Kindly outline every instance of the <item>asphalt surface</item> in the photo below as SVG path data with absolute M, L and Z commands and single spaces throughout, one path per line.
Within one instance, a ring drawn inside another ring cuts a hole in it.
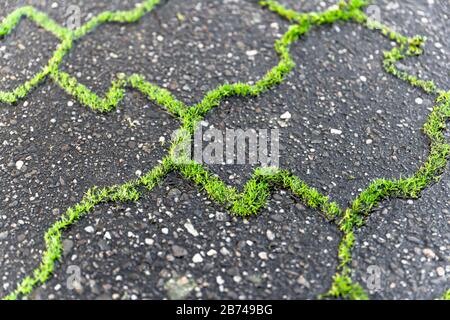
M 136 204 L 104 205 L 64 233 L 64 259 L 57 266 L 54 276 L 30 296 L 34 299 L 143 299 L 182 298 L 267 299 L 272 298 L 313 299 L 328 289 L 337 265 L 337 249 L 341 235 L 334 224 L 326 221 L 319 212 L 306 208 L 287 192 L 277 191 L 271 197 L 267 208 L 248 220 L 232 218 L 224 209 L 208 200 L 206 194 L 176 174 L 171 174 L 160 186 L 149 192 Z M 291 53 L 297 66 L 284 83 L 255 99 L 229 99 L 208 114 L 204 123 L 205 128 L 280 129 L 281 167 L 289 170 L 345 208 L 373 179 L 403 177 L 413 174 L 428 155 L 428 141 L 420 130 L 433 105 L 433 98 L 385 73 L 381 66 L 382 51 L 392 46 L 386 39 L 355 24 L 337 25 L 315 29 L 291 47 Z M 140 94 L 130 91 L 117 110 L 105 115 L 87 110 L 47 79 L 24 100 L 13 106 L 0 105 L 0 297 L 8 293 L 37 266 L 44 247 L 43 235 L 65 209 L 78 202 L 87 188 L 122 183 L 154 167 L 166 154 L 170 135 L 181 124 L 158 106 L 145 100 Z M 274 41 L 287 30 L 289 23 L 251 1 L 237 0 L 198 1 L 170 0 L 158 6 L 138 23 L 130 25 L 104 25 L 77 42 L 60 67 L 99 94 L 104 93 L 119 72 L 144 74 L 146 79 L 170 90 L 179 99 L 189 104 L 199 101 L 207 91 L 227 82 L 256 81 L 278 62 L 273 46 Z M 450 285 L 450 175 L 446 172 L 440 182 L 426 190 L 420 200 L 386 200 L 370 216 L 366 225 L 357 231 L 353 258 L 354 278 L 366 288 L 369 266 L 379 267 L 381 285 L 369 295 L 374 299 L 429 299 L 439 297 Z M 449 89 L 449 3 L 445 1 L 376 1 L 370 10 L 379 10 L 381 20 L 407 35 L 422 34 L 428 37 L 425 54 L 401 66 Z M 21 21 L 16 32 L 0 41 L 0 89 L 10 89 L 36 73 L 48 60 L 59 41 L 29 22 Z M 229 184 L 240 188 L 250 179 L 254 165 L 206 165 Z M 77 1 L 83 21 L 104 10 L 132 8 L 137 1 L 97 1 Z M 63 25 L 69 1 L 32 1 L 28 1 Z M 280 1 L 300 11 L 323 10 L 331 3 L 327 1 Z M 74 267 L 80 269 L 82 286 L 68 289 L 67 282 Z M 0 12 L 2 18 L 19 5 L 17 1 L 6 1 Z M 279 118 L 288 111 L 292 116 L 288 119 Z

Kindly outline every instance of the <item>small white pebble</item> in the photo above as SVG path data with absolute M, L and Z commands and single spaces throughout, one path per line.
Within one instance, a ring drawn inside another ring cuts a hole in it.
M 220 253 L 225 256 L 228 255 L 230 255 L 231 254 L 229 250 L 227 248 L 223 247 L 220 249 Z
M 362 75 L 361 74 L 360 79 L 362 82 L 366 82 L 367 80 L 368 79 L 364 76 Z
M 270 24 L 270 27 L 274 29 L 279 29 L 279 27 L 278 23 L 274 22 Z
M 92 226 L 87 226 L 84 230 L 89 233 L 94 233 L 95 230 L 94 229 Z
M 217 284 L 219 285 L 223 285 L 225 282 L 221 276 L 217 276 L 216 279 Z
M 423 248 L 423 254 L 428 258 L 432 259 L 436 258 L 436 255 L 433 250 L 429 248 L 425 248 L 424 250 Z
M 436 270 L 437 274 L 439 277 L 443 277 L 445 274 L 445 269 L 442 267 L 438 267 Z
M 196 237 L 200 234 L 198 232 L 194 227 L 190 221 L 187 221 L 184 225 L 184 226 L 189 233 L 195 237 Z
M 423 103 L 423 99 L 419 97 L 415 99 L 416 104 L 422 105 L 421 104 Z
M 17 161 L 15 165 L 17 169 L 17 170 L 21 170 L 24 164 L 24 162 L 20 160 L 18 161 Z
M 290 111 L 289 113 L 288 111 L 284 113 L 280 116 L 281 119 L 286 120 L 290 119 L 291 117 Z
M 263 260 L 268 260 L 268 256 L 266 252 L 261 252 L 259 253 L 258 254 L 259 258 Z
M 341 135 L 342 134 L 342 130 L 335 129 L 331 128 L 330 130 L 331 134 Z
M 202 256 L 198 253 L 194 255 L 192 259 L 193 262 L 195 263 L 199 263 L 203 262 L 203 260 Z

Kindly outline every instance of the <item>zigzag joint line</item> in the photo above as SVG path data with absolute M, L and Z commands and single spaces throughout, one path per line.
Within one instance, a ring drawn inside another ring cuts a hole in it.
M 160 0 L 147 0 L 133 10 L 101 13 L 73 32 L 60 26 L 46 15 L 30 7 L 19 8 L 8 16 L 0 25 L 0 37 L 9 34 L 23 17 L 27 17 L 59 38 L 61 42 L 47 66 L 31 80 L 11 92 L 0 92 L 0 102 L 14 103 L 23 98 L 48 76 L 83 105 L 97 112 L 110 112 L 123 100 L 126 89 L 135 89 L 180 120 L 182 124 L 177 137 L 173 140 L 168 156 L 163 159 L 161 164 L 139 179 L 130 181 L 122 185 L 99 189 L 94 187 L 86 193 L 81 202 L 70 208 L 63 215 L 45 234 L 46 249 L 40 263 L 31 276 L 26 277 L 6 299 L 15 299 L 30 294 L 35 287 L 45 282 L 53 273 L 56 261 L 60 260 L 62 251 L 61 235 L 64 231 L 90 212 L 100 203 L 136 201 L 140 198 L 140 186 L 152 191 L 170 172 L 178 172 L 186 179 L 201 187 L 213 200 L 222 205 L 236 215 L 247 216 L 255 214 L 266 204 L 271 191 L 279 188 L 289 190 L 305 204 L 324 213 L 326 218 L 337 222 L 343 235 L 338 254 L 340 263 L 331 288 L 323 297 L 342 297 L 354 299 L 364 299 L 368 298 L 362 287 L 352 282 L 350 264 L 354 238 L 353 230 L 363 225 L 365 218 L 382 199 L 397 197 L 416 198 L 427 187 L 438 180 L 447 165 L 450 148 L 445 142 L 443 131 L 450 116 L 450 92 L 440 89 L 431 81 L 424 81 L 396 68 L 395 63 L 402 59 L 421 54 L 424 39 L 420 37 L 408 38 L 397 33 L 380 23 L 369 19 L 361 9 L 367 4 L 363 0 L 350 0 L 323 12 L 300 13 L 285 8 L 275 1 L 260 1 L 261 5 L 294 23 L 284 35 L 276 42 L 274 47 L 280 58 L 279 64 L 253 85 L 243 83 L 225 84 L 207 93 L 201 102 L 190 107 L 179 101 L 167 90 L 145 81 L 142 75 L 119 75 L 103 99 L 68 74 L 58 70 L 65 55 L 71 50 L 74 41 L 81 38 L 103 23 L 132 23 L 138 21 L 158 4 Z M 411 178 L 394 180 L 378 179 L 368 186 L 346 210 L 342 210 L 338 205 L 287 171 L 273 168 L 261 168 L 256 170 L 241 193 L 210 173 L 201 165 L 176 152 L 179 146 L 190 139 L 199 121 L 211 110 L 219 105 L 223 99 L 233 96 L 249 97 L 258 95 L 281 83 L 285 77 L 295 66 L 288 47 L 315 26 L 334 23 L 338 21 L 353 21 L 373 30 L 377 30 L 399 45 L 384 55 L 383 67 L 389 73 L 422 89 L 427 93 L 438 94 L 437 102 L 424 127 L 424 131 L 431 141 L 429 156 L 420 169 Z M 442 297 L 450 300 L 450 290 Z

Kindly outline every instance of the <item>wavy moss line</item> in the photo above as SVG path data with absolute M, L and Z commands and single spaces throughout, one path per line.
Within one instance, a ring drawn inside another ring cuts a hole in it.
M 438 181 L 445 170 L 450 152 L 450 146 L 445 143 L 445 137 L 443 132 L 446 128 L 446 123 L 450 118 L 450 91 L 446 93 L 441 93 L 437 99 L 437 103 L 423 128 L 423 130 L 431 141 L 430 150 L 427 160 L 412 177 L 394 180 L 379 179 L 375 181 L 356 198 L 350 207 L 346 210 L 343 218 L 340 223 L 340 229 L 345 235 L 341 243 L 338 256 L 340 260 L 339 271 L 335 276 L 333 284 L 327 296 L 351 298 L 355 298 L 355 291 L 358 296 L 361 291 L 358 285 L 354 284 L 350 286 L 351 282 L 351 270 L 350 265 L 352 260 L 351 254 L 354 244 L 354 229 L 362 226 L 365 220 L 373 209 L 378 206 L 381 201 L 390 198 L 417 199 L 425 188 Z M 445 299 L 449 299 L 448 291 L 444 296 Z
M 332 288 L 322 297 L 342 297 L 352 299 L 367 299 L 368 297 L 360 285 L 353 283 L 351 279 L 351 252 L 354 245 L 354 229 L 361 227 L 369 214 L 383 199 L 392 198 L 417 198 L 425 188 L 438 181 L 446 167 L 450 152 L 450 146 L 445 143 L 444 131 L 446 127 L 446 123 L 450 118 L 450 93 L 438 88 L 433 81 L 422 80 L 413 75 L 398 69 L 396 65 L 401 60 L 422 54 L 425 38 L 420 36 L 409 37 L 401 35 L 378 21 L 372 20 L 361 10 L 368 2 L 360 0 L 354 0 L 346 4 L 341 2 L 337 8 L 330 12 L 331 16 L 339 15 L 352 20 L 371 30 L 376 30 L 391 40 L 395 41 L 398 46 L 389 51 L 384 52 L 383 66 L 385 71 L 398 78 L 405 81 L 429 94 L 439 94 L 434 108 L 423 128 L 424 132 L 430 140 L 430 151 L 427 159 L 417 172 L 410 178 L 394 180 L 380 179 L 375 181 L 359 195 L 345 212 L 340 222 L 340 228 L 344 235 L 339 247 L 338 256 L 340 262 L 338 271 L 334 277 Z M 302 26 L 311 23 L 320 25 L 324 20 L 316 13 L 300 13 L 286 8 L 275 1 L 262 1 L 261 4 L 285 18 Z M 343 6 L 347 6 L 349 13 L 345 14 L 339 13 Z M 449 299 L 449 290 L 443 297 Z
M 9 33 L 23 16 L 29 16 L 47 29 L 53 29 L 55 33 L 65 37 L 49 64 L 37 79 L 10 93 L 0 93 L 0 101 L 14 102 L 23 97 L 36 85 L 48 75 L 67 92 L 84 105 L 96 111 L 109 112 L 122 101 L 126 88 L 137 90 L 181 120 L 182 128 L 173 141 L 169 156 L 158 166 L 140 179 L 118 186 L 88 191 L 80 203 L 68 209 L 61 219 L 48 230 L 45 236 L 46 249 L 39 267 L 28 277 L 21 282 L 15 291 L 5 298 L 12 299 L 28 295 L 34 287 L 45 282 L 51 275 L 57 262 L 61 257 L 61 233 L 100 203 L 111 202 L 137 201 L 139 197 L 138 187 L 145 187 L 151 191 L 169 172 L 176 171 L 205 190 L 211 198 L 235 214 L 241 216 L 256 214 L 266 203 L 271 191 L 277 188 L 282 188 L 290 191 L 306 204 L 323 212 L 328 219 L 339 219 L 339 226 L 344 235 L 339 248 L 340 266 L 328 295 L 356 299 L 366 299 L 367 295 L 359 285 L 352 282 L 350 264 L 354 238 L 353 230 L 363 224 L 364 218 L 384 197 L 417 197 L 422 190 L 437 178 L 445 166 L 449 150 L 443 141 L 445 122 L 449 117 L 448 94 L 431 85 L 395 68 L 395 63 L 405 57 L 420 54 L 423 38 L 406 38 L 391 31 L 386 27 L 370 21 L 360 9 L 367 3 L 363 1 L 353 0 L 321 13 L 301 14 L 284 8 L 274 1 L 264 1 L 260 4 L 296 23 L 274 44 L 281 61 L 261 79 L 253 85 L 240 83 L 223 85 L 208 93 L 200 103 L 190 107 L 177 100 L 170 92 L 147 82 L 139 75 L 120 75 L 102 99 L 71 76 L 58 70 L 59 65 L 66 53 L 71 49 L 73 40 L 80 38 L 102 23 L 111 22 L 136 22 L 159 1 L 148 1 L 131 11 L 101 13 L 73 33 L 63 28 L 57 28 L 41 14 L 31 8 L 18 10 L 8 17 L 0 29 L 0 36 Z M 429 92 L 440 92 L 438 103 L 424 128 L 432 143 L 430 155 L 427 161 L 414 177 L 397 181 L 377 180 L 366 189 L 353 203 L 351 207 L 345 211 L 299 179 L 286 171 L 267 168 L 257 169 L 240 194 L 235 188 L 228 186 L 197 163 L 188 161 L 185 154 L 177 155 L 177 147 L 190 139 L 197 124 L 208 111 L 219 105 L 222 99 L 232 96 L 255 96 L 282 82 L 285 75 L 295 66 L 289 52 L 289 46 L 314 26 L 340 21 L 356 21 L 371 29 L 379 30 L 397 42 L 400 47 L 385 55 L 384 67 L 388 72 Z
M 135 202 L 139 200 L 141 193 L 137 188 L 142 187 L 151 190 L 173 169 L 173 165 L 170 159 L 166 158 L 163 162 L 138 180 L 134 180 L 121 185 L 103 188 L 100 189 L 95 187 L 87 191 L 80 202 L 66 211 L 57 222 L 48 229 L 44 236 L 46 248 L 42 256 L 40 265 L 33 271 L 31 276 L 28 276 L 22 280 L 14 291 L 2 299 L 8 300 L 12 300 L 29 295 L 36 286 L 44 284 L 52 274 L 55 268 L 56 263 L 61 260 L 63 248 L 61 239 L 63 231 L 70 227 L 93 210 L 97 206 L 103 203 L 122 203 L 131 201 Z
M 253 85 L 240 83 L 223 85 L 212 91 L 208 92 L 202 101 L 193 107 L 189 108 L 172 96 L 168 91 L 144 81 L 141 75 L 121 76 L 112 85 L 104 98 L 101 98 L 68 74 L 58 70 L 59 63 L 72 45 L 72 34 L 68 35 L 65 47 L 56 53 L 43 77 L 50 73 L 51 78 L 68 93 L 73 96 L 83 105 L 100 112 L 108 112 L 115 108 L 123 98 L 126 87 L 137 90 L 159 105 L 163 106 L 171 113 L 182 120 L 184 133 L 192 133 L 197 122 L 210 110 L 219 105 L 222 99 L 232 96 L 255 96 L 282 82 L 285 75 L 295 66 L 289 54 L 289 45 L 308 31 L 309 27 L 294 27 L 290 28 L 282 38 L 275 43 L 275 49 L 280 57 L 280 63 Z M 256 213 L 266 202 L 269 194 L 269 184 L 280 184 L 294 193 L 314 208 L 319 208 L 332 218 L 336 217 L 341 211 L 335 203 L 328 203 L 328 198 L 309 187 L 297 178 L 291 176 L 286 172 L 279 172 L 273 175 L 263 174 L 261 170 L 256 173 L 256 177 L 247 183 L 241 195 L 233 188 L 226 187 L 224 183 L 212 177 L 198 164 L 192 163 L 188 165 L 177 166 L 178 170 L 186 177 L 202 185 L 211 197 L 220 203 L 227 203 L 232 212 L 241 215 Z M 48 230 L 45 236 L 46 248 L 40 266 L 33 272 L 33 276 L 25 278 L 15 291 L 5 298 L 10 299 L 28 295 L 34 287 L 45 282 L 54 270 L 55 263 L 61 258 L 61 232 L 70 226 L 100 203 L 111 201 L 138 200 L 138 194 L 135 188 L 139 183 L 132 182 L 121 186 L 89 191 L 80 203 L 67 211 L 65 216 Z M 108 13 L 100 15 L 75 32 L 75 37 L 79 38 L 101 23 L 124 19 L 123 13 L 115 15 Z M 173 161 L 167 158 L 164 166 L 154 169 L 151 173 L 140 180 L 144 185 L 152 187 L 172 168 Z M 16 94 L 8 101 L 15 102 L 17 97 L 24 97 L 32 86 L 28 86 L 20 94 Z M 143 14 L 143 10 L 136 10 L 130 20 L 136 21 Z M 16 25 L 22 11 L 17 11 L 13 16 Z M 182 141 L 174 141 L 174 147 Z M 9 24 L 11 29 L 14 24 Z
M 285 189 L 290 191 L 300 199 L 304 203 L 310 207 L 319 210 L 325 214 L 328 219 L 334 219 L 342 215 L 342 211 L 335 202 L 330 202 L 328 197 L 321 194 L 315 189 L 310 187 L 297 177 L 287 171 L 274 168 L 262 168 L 256 169 L 252 177 L 245 185 L 241 194 L 233 187 L 228 186 L 221 180 L 209 172 L 201 165 L 193 161 L 186 163 L 177 165 L 176 170 L 182 174 L 186 179 L 191 181 L 197 185 L 203 190 L 217 203 L 223 205 L 229 210 L 235 214 L 243 217 L 255 214 L 265 205 L 272 189 Z
M 94 29 L 102 24 L 111 22 L 122 23 L 131 23 L 139 21 L 144 15 L 152 10 L 161 0 L 147 0 L 140 4 L 133 10 L 113 12 L 109 11 L 101 13 L 87 22 L 79 28 L 73 31 L 67 28 L 61 26 L 46 14 L 30 6 L 20 7 L 7 16 L 0 24 L 0 39 L 11 33 L 16 27 L 22 18 L 28 18 L 36 24 L 57 37 L 61 42 L 49 60 L 46 66 L 31 79 L 11 91 L 0 91 L 0 102 L 11 104 L 15 103 L 27 96 L 29 92 L 40 84 L 51 74 L 53 79 L 58 77 L 59 70 L 59 66 L 65 56 L 72 48 L 74 41 L 79 39 Z
M 93 211 L 96 206 L 107 203 L 118 203 L 135 202 L 139 200 L 142 192 L 138 189 L 143 188 L 149 191 L 156 187 L 170 172 L 178 172 L 186 179 L 198 185 L 214 200 L 225 207 L 238 216 L 246 216 L 257 213 L 265 204 L 272 190 L 282 188 L 290 191 L 309 207 L 317 209 L 324 213 L 327 219 L 335 219 L 341 215 L 342 211 L 336 203 L 329 201 L 328 197 L 321 194 L 315 189 L 308 186 L 298 178 L 286 171 L 273 168 L 261 168 L 256 170 L 252 179 L 247 182 L 242 193 L 238 193 L 235 188 L 227 186 L 221 181 L 195 162 L 180 164 L 179 160 L 169 156 L 164 158 L 161 164 L 137 180 L 133 180 L 120 185 L 103 188 L 93 188 L 88 190 L 80 202 L 66 211 L 57 222 L 48 229 L 44 236 L 46 248 L 42 256 L 40 265 L 33 271 L 31 276 L 24 278 L 13 292 L 2 299 L 13 300 L 29 295 L 35 287 L 44 284 L 51 276 L 55 269 L 56 264 L 61 261 L 63 249 L 62 242 L 62 233 L 83 217 Z
M 269 194 L 269 184 L 281 183 L 287 188 L 314 207 L 319 207 L 330 217 L 338 216 L 340 210 L 335 203 L 328 204 L 328 198 L 321 195 L 315 190 L 306 186 L 303 182 L 285 172 L 271 176 L 266 174 L 261 178 L 261 170 L 257 172 L 256 177 L 247 183 L 242 194 L 238 194 L 236 190 L 225 186 L 225 184 L 210 176 L 200 165 L 193 163 L 181 166 L 179 158 L 169 157 L 164 159 L 162 166 L 156 168 L 138 181 L 99 190 L 95 189 L 88 191 L 82 201 L 73 208 L 69 208 L 63 217 L 48 230 L 45 236 L 46 250 L 42 257 L 41 263 L 32 276 L 26 277 L 6 299 L 15 299 L 29 294 L 34 287 L 45 282 L 53 272 L 56 262 L 61 259 L 62 248 L 61 233 L 100 203 L 108 202 L 137 200 L 140 196 L 135 187 L 146 186 L 150 189 L 172 169 L 176 161 L 178 170 L 188 178 L 202 184 L 210 196 L 220 203 L 229 203 L 231 210 L 240 215 L 246 215 L 257 212 L 265 203 Z M 82 104 L 96 111 L 107 112 L 115 108 L 122 100 L 127 87 L 137 90 L 150 100 L 166 108 L 168 112 L 179 118 L 182 122 L 183 137 L 173 142 L 172 150 L 192 134 L 196 125 L 208 111 L 219 105 L 222 99 L 232 96 L 255 96 L 282 82 L 286 74 L 296 66 L 289 54 L 289 45 L 310 28 L 292 26 L 282 38 L 275 43 L 275 49 L 280 57 L 280 63 L 253 85 L 241 83 L 223 85 L 212 91 L 208 92 L 201 102 L 189 108 L 172 96 L 170 92 L 145 81 L 141 75 L 132 75 L 128 77 L 121 75 L 117 81 L 113 82 L 105 97 L 101 98 L 68 74 L 58 70 L 59 64 L 72 45 L 72 39 L 81 37 L 101 23 L 110 22 L 136 21 L 158 1 L 149 1 L 147 7 L 142 7 L 130 12 L 130 16 L 123 12 L 115 14 L 110 12 L 101 14 L 73 33 L 64 29 L 60 30 L 64 37 L 63 44 L 51 60 L 46 70 L 32 83 L 36 85 L 49 74 L 53 80 L 69 94 L 73 96 Z M 48 29 L 54 29 L 52 25 L 41 22 L 46 18 L 33 9 L 19 9 L 12 14 L 3 25 L 8 32 L 15 26 L 26 11 L 33 18 L 40 16 L 39 24 Z M 33 86 L 27 85 L 18 89 L 10 95 L 0 94 L 0 100 L 12 103 L 25 96 Z
M 254 86 L 240 83 L 228 85 L 223 85 L 207 94 L 201 102 L 192 108 L 188 108 L 168 91 L 144 81 L 141 75 L 121 76 L 114 82 L 104 98 L 101 98 L 68 74 L 58 70 L 59 65 L 67 52 L 71 49 L 73 40 L 81 37 L 100 24 L 107 22 L 133 22 L 138 20 L 159 1 L 148 1 L 132 11 L 114 13 L 110 12 L 102 13 L 74 32 L 59 27 L 43 14 L 30 7 L 18 9 L 6 18 L 1 27 L 1 36 L 8 34 L 17 25 L 21 18 L 25 16 L 30 18 L 45 29 L 61 36 L 63 41 L 46 68 L 31 81 L 9 93 L 0 92 L 0 102 L 14 103 L 20 98 L 25 97 L 32 88 L 40 83 L 48 75 L 68 93 L 75 97 L 80 103 L 96 111 L 103 112 L 109 112 L 118 105 L 124 96 L 125 89 L 129 87 L 140 92 L 153 102 L 166 108 L 169 112 L 183 121 L 184 132 L 192 132 L 195 124 L 208 111 L 219 104 L 222 99 L 234 95 L 256 95 L 281 82 L 286 73 L 293 69 L 294 64 L 288 53 L 287 47 L 291 38 L 282 40 L 276 44 L 276 49 L 281 58 L 279 64 L 271 70 L 259 81 Z M 61 233 L 100 203 L 109 202 L 136 200 L 140 197 L 135 187 L 144 186 L 151 190 L 167 173 L 172 167 L 172 160 L 165 158 L 162 166 L 156 168 L 138 181 L 133 181 L 120 186 L 88 191 L 82 201 L 73 208 L 69 208 L 63 217 L 49 229 L 45 235 L 46 250 L 43 255 L 39 267 L 34 271 L 32 276 L 26 277 L 18 286 L 16 290 L 5 298 L 12 299 L 28 295 L 34 287 L 45 282 L 53 272 L 56 263 L 61 257 L 62 248 L 61 239 Z
M 38 11 L 31 7 L 25 7 L 17 9 L 4 20 L 0 29 L 0 36 L 4 36 L 13 30 L 22 17 L 28 17 L 46 30 L 58 36 L 63 41 L 45 68 L 43 72 L 37 74 L 32 80 L 10 92 L 0 92 L 0 102 L 13 103 L 26 96 L 33 88 L 39 84 L 49 75 L 61 87 L 68 93 L 75 97 L 80 103 L 96 111 L 103 112 L 111 111 L 122 101 L 125 88 L 130 85 L 148 96 L 143 88 L 152 86 L 151 90 L 163 90 L 168 99 L 164 101 L 155 101 L 165 106 L 175 103 L 178 110 L 169 107 L 168 110 L 186 120 L 192 121 L 191 126 L 192 132 L 196 120 L 200 119 L 209 111 L 220 104 L 222 99 L 232 96 L 255 96 L 282 82 L 286 74 L 296 66 L 289 53 L 289 45 L 294 42 L 302 35 L 309 31 L 312 24 L 319 24 L 332 23 L 338 20 L 346 21 L 352 18 L 355 13 L 353 3 L 348 6 L 342 5 L 340 9 L 327 10 L 321 13 L 315 13 L 313 21 L 291 26 L 281 39 L 277 40 L 274 47 L 280 58 L 279 64 L 273 68 L 261 79 L 253 85 L 243 83 L 225 84 L 206 94 L 205 98 L 199 103 L 191 108 L 188 113 L 175 112 L 188 108 L 182 103 L 177 101 L 166 91 L 148 83 L 143 83 L 143 76 L 133 75 L 126 79 L 119 79 L 113 83 L 103 99 L 80 83 L 77 79 L 59 70 L 59 66 L 63 58 L 72 47 L 74 41 L 79 39 L 100 25 L 111 22 L 130 23 L 138 21 L 157 4 L 160 0 L 148 0 L 133 10 L 114 12 L 109 11 L 101 13 L 76 30 L 72 31 L 66 28 L 59 26 L 45 14 Z M 157 92 L 150 100 L 155 100 L 159 96 Z M 140 87 L 135 84 L 140 83 Z
M 445 169 L 450 150 L 450 146 L 446 144 L 443 132 L 446 128 L 446 121 L 450 118 L 448 93 L 443 90 L 437 88 L 433 81 L 425 81 L 397 68 L 396 63 L 405 58 L 419 55 L 423 53 L 422 46 L 425 40 L 423 37 L 417 36 L 410 38 L 397 33 L 381 23 L 370 19 L 361 9 L 368 3 L 364 1 L 351 1 L 346 5 L 351 14 L 344 15 L 339 11 L 345 4 L 341 3 L 330 15 L 340 15 L 353 20 L 372 30 L 377 30 L 390 39 L 399 44 L 390 51 L 384 53 L 383 67 L 389 73 L 430 94 L 438 93 L 437 103 L 429 117 L 423 129 L 431 141 L 430 152 L 427 160 L 414 176 L 406 179 L 392 180 L 380 179 L 375 181 L 366 189 L 358 197 L 346 211 L 340 223 L 340 228 L 344 235 L 340 245 L 338 255 L 340 261 L 339 272 L 335 275 L 332 287 L 326 296 L 343 297 L 353 299 L 366 299 L 367 295 L 359 285 L 353 283 L 351 279 L 351 251 L 354 245 L 354 237 L 353 230 L 363 225 L 364 221 L 372 209 L 378 205 L 381 200 L 388 198 L 417 198 L 426 187 L 437 181 Z M 306 25 L 311 23 L 320 25 L 324 20 L 316 13 L 300 13 L 286 8 L 275 1 L 264 1 L 260 3 L 285 18 L 301 25 Z

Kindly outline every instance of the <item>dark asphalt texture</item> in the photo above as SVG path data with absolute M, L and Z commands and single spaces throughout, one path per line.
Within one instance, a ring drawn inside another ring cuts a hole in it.
M 326 221 L 319 212 L 304 207 L 289 193 L 279 190 L 271 196 L 268 206 L 256 216 L 246 220 L 233 218 L 221 207 L 208 200 L 206 194 L 174 173 L 135 204 L 102 205 L 64 234 L 64 258 L 51 279 L 31 295 L 31 299 L 164 299 L 168 298 L 213 299 L 314 299 L 329 288 L 338 262 L 336 254 L 341 235 L 334 224 Z M 392 46 L 386 39 L 355 24 L 339 24 L 315 29 L 291 47 L 291 53 L 297 66 L 284 83 L 257 98 L 231 98 L 205 117 L 204 128 L 280 129 L 281 165 L 345 208 L 374 178 L 407 176 L 413 174 L 428 155 L 428 140 L 420 130 L 433 105 L 433 98 L 384 72 L 381 65 L 382 51 Z M 150 170 L 166 155 L 170 135 L 181 124 L 157 105 L 148 102 L 138 93 L 130 91 L 117 110 L 107 114 L 98 114 L 83 107 L 50 80 L 46 81 L 15 106 L 0 105 L 0 297 L 8 293 L 37 266 L 44 247 L 43 235 L 65 209 L 77 203 L 88 188 L 122 183 Z M 105 24 L 78 41 L 60 67 L 99 94 L 104 93 L 118 73 L 137 73 L 145 75 L 146 79 L 168 89 L 179 99 L 188 104 L 199 102 L 207 91 L 227 82 L 256 81 L 278 62 L 273 46 L 274 41 L 287 30 L 289 23 L 250 0 L 169 0 L 158 6 L 138 23 L 130 25 Z M 369 266 L 381 269 L 381 287 L 370 293 L 372 299 L 428 299 L 440 297 L 450 286 L 450 176 L 447 171 L 439 183 L 427 189 L 419 200 L 387 200 L 373 212 L 366 225 L 357 231 L 353 258 L 354 278 L 365 287 Z M 449 3 L 445 0 L 375 1 L 382 21 L 407 35 L 423 34 L 428 40 L 424 56 L 404 62 L 403 68 L 413 71 L 447 89 L 450 82 Z M 0 41 L 0 88 L 7 91 L 29 78 L 44 66 L 58 43 L 56 39 L 24 19 L 13 34 Z M 63 25 L 68 5 L 75 4 L 80 7 L 83 21 L 104 10 L 132 8 L 137 1 L 1 1 L 0 18 L 22 4 L 32 4 Z M 251 176 L 254 165 L 206 165 L 229 184 L 241 188 Z M 286 1 L 281 1 L 300 11 L 325 10 L 333 1 Z M 81 270 L 81 286 L 72 290 L 66 286 L 73 266 Z M 285 120 L 279 117 L 288 111 L 292 118 Z

